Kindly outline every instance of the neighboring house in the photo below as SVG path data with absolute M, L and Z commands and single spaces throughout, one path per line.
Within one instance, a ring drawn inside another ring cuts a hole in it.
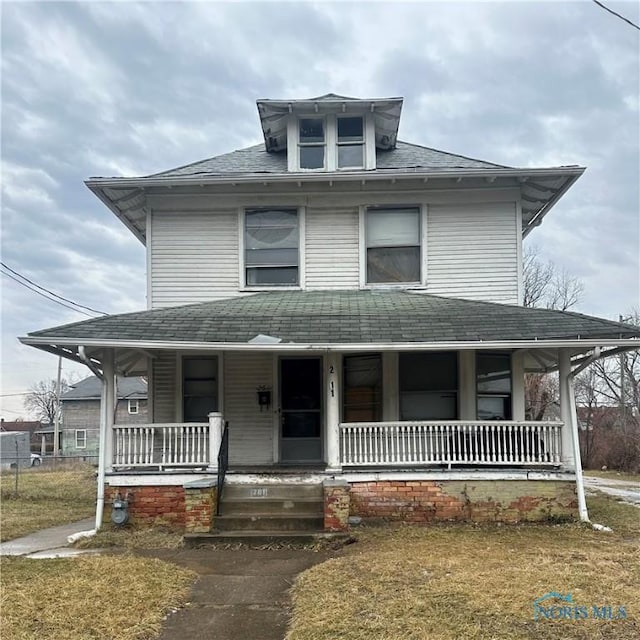
M 4 418 L 0 418 L 0 431 L 6 431 L 16 432 L 14 431 L 29 432 L 30 451 L 40 453 L 42 445 L 42 436 L 40 435 L 40 431 L 43 425 L 42 425 L 41 421 L 26 421 L 22 420 L 12 421 L 5 421 Z
M 100 407 L 102 383 L 95 375 L 70 386 L 70 389 L 61 396 L 61 432 L 62 454 L 66 456 L 86 457 L 97 457 L 99 448 Z M 117 401 L 114 420 L 114 424 L 136 424 L 148 422 L 147 383 L 142 377 L 128 377 L 117 376 L 116 395 Z
M 286 520 L 286 506 L 296 505 L 299 526 L 345 529 L 348 515 L 423 521 L 436 519 L 513 520 L 576 516 L 576 481 L 580 473 L 572 377 L 579 367 L 612 351 L 638 348 L 640 328 L 575 313 L 523 307 L 523 241 L 585 170 L 579 166 L 511 168 L 396 140 L 403 99 L 354 99 L 331 94 L 307 100 L 261 100 L 257 103 L 265 143 L 146 177 L 90 178 L 87 185 L 147 248 L 147 311 L 98 318 L 29 334 L 22 342 L 87 364 L 103 377 L 107 496 L 128 495 L 134 523 L 161 517 L 190 531 L 257 526 L 296 526 Z M 113 424 L 114 373 L 149 376 L 149 424 L 128 426 Z M 524 372 L 560 370 L 560 421 L 525 421 Z M 587 513 L 579 491 L 581 517 Z

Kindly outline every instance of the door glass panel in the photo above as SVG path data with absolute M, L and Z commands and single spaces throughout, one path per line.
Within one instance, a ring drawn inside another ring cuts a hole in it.
M 319 461 L 321 457 L 321 422 L 322 418 L 321 379 L 321 360 L 317 358 L 292 358 L 280 360 L 281 441 L 281 461 L 286 462 Z

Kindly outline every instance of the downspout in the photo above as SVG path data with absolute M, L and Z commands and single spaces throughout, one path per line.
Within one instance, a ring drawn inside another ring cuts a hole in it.
M 106 384 L 103 373 L 99 370 L 86 354 L 84 346 L 78 346 L 78 356 L 102 383 L 101 388 L 100 419 L 99 452 L 99 458 L 97 482 L 97 493 L 95 523 L 94 529 L 74 534 L 68 537 L 68 541 L 72 543 L 81 538 L 91 537 L 95 535 L 102 525 L 102 517 L 104 505 L 104 485 L 106 466 L 105 450 L 106 448 L 106 428 L 107 422 L 106 415 L 107 409 L 106 404 Z
M 595 347 L 593 353 L 589 356 L 579 365 L 568 373 L 567 378 L 570 410 L 574 460 L 576 479 L 576 485 L 580 520 L 584 522 L 590 522 L 587 507 L 584 486 L 579 439 L 577 414 L 574 385 L 574 377 L 601 356 L 601 347 Z

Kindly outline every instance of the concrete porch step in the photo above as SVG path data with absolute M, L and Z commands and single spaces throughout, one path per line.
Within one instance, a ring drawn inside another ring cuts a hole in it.
M 306 515 L 323 516 L 323 503 L 322 498 L 310 497 L 298 497 L 290 499 L 274 498 L 230 498 L 223 494 L 221 505 L 221 514 L 225 516 L 229 515 L 252 515 L 256 514 L 289 516 Z
M 323 515 L 314 514 L 290 515 L 278 515 L 258 513 L 253 514 L 233 515 L 222 515 L 215 518 L 215 529 L 220 532 L 239 531 L 308 531 L 312 530 L 321 531 L 324 525 Z
M 318 531 L 308 531 L 304 532 L 292 531 L 236 531 L 209 533 L 185 534 L 183 538 L 185 547 L 190 548 L 204 547 L 208 545 L 229 544 L 263 545 L 268 544 L 311 544 L 323 541 L 334 541 L 338 543 L 344 543 L 352 538 L 349 534 Z
M 223 488 L 222 499 L 282 500 L 296 500 L 302 498 L 316 498 L 322 501 L 323 495 L 323 488 L 321 484 L 295 484 L 281 483 L 259 484 L 236 484 L 226 483 Z

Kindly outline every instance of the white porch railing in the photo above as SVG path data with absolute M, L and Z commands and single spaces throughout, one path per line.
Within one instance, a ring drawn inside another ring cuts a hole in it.
M 561 422 L 469 421 L 404 421 L 398 422 L 363 423 L 340 423 L 340 437 L 341 465 L 346 466 L 470 465 L 501 466 L 535 465 L 548 466 L 561 465 Z
M 113 425 L 113 468 L 133 467 L 137 468 L 152 467 L 161 469 L 165 467 L 190 467 L 207 466 L 209 462 L 209 423 L 191 423 L 185 424 L 170 423 L 160 424 Z

